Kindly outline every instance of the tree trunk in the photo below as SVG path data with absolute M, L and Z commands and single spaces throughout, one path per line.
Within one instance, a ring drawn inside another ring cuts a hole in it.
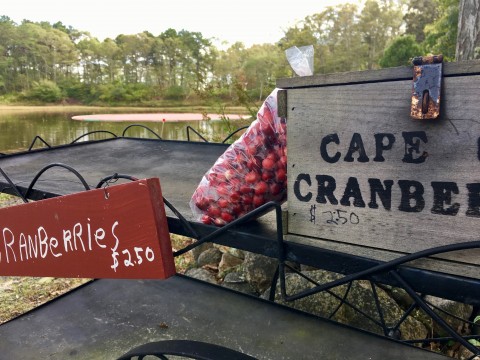
M 480 0 L 460 0 L 457 42 L 456 47 L 456 61 L 470 60 L 471 59 L 480 58 Z

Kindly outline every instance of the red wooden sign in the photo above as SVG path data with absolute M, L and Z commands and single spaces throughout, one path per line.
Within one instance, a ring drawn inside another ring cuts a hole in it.
M 0 275 L 99 278 L 166 278 L 176 273 L 159 179 L 146 179 L 108 187 L 0 209 Z

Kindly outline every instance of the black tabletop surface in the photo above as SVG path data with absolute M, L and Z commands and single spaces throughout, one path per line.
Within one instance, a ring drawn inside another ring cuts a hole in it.
M 164 281 L 152 280 L 97 280 L 16 319 L 0 326 L 0 359 L 115 359 L 135 347 L 145 343 L 163 340 L 195 340 L 224 346 L 260 359 L 316 359 L 417 359 L 422 360 L 443 358 L 436 354 L 353 329 L 288 308 L 209 284 L 180 276 L 175 276 Z

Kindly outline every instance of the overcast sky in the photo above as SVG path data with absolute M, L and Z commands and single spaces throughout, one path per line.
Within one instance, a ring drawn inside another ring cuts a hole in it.
M 247 45 L 276 42 L 282 37 L 283 31 L 305 17 L 322 11 L 326 6 L 355 1 L 339 0 L 220 0 L 86 0 L 1 0 L 0 15 L 6 15 L 19 24 L 24 19 L 35 21 L 48 21 L 52 23 L 59 21 L 80 30 L 90 31 L 91 35 L 101 40 L 107 37 L 114 38 L 120 34 L 134 34 L 146 30 L 157 36 L 168 28 L 201 32 L 205 38 L 213 38 L 230 43 L 241 41 Z M 214 43 L 220 46 L 220 41 Z

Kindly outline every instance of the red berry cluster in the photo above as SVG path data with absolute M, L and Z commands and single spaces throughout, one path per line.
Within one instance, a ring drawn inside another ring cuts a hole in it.
M 267 99 L 258 112 L 257 117 L 240 139 L 230 146 L 203 178 L 200 184 L 193 195 L 190 205 L 193 211 L 203 223 L 223 226 L 271 200 L 281 202 L 286 199 L 287 165 L 286 130 L 286 119 L 279 118 L 276 113 L 276 90 Z

